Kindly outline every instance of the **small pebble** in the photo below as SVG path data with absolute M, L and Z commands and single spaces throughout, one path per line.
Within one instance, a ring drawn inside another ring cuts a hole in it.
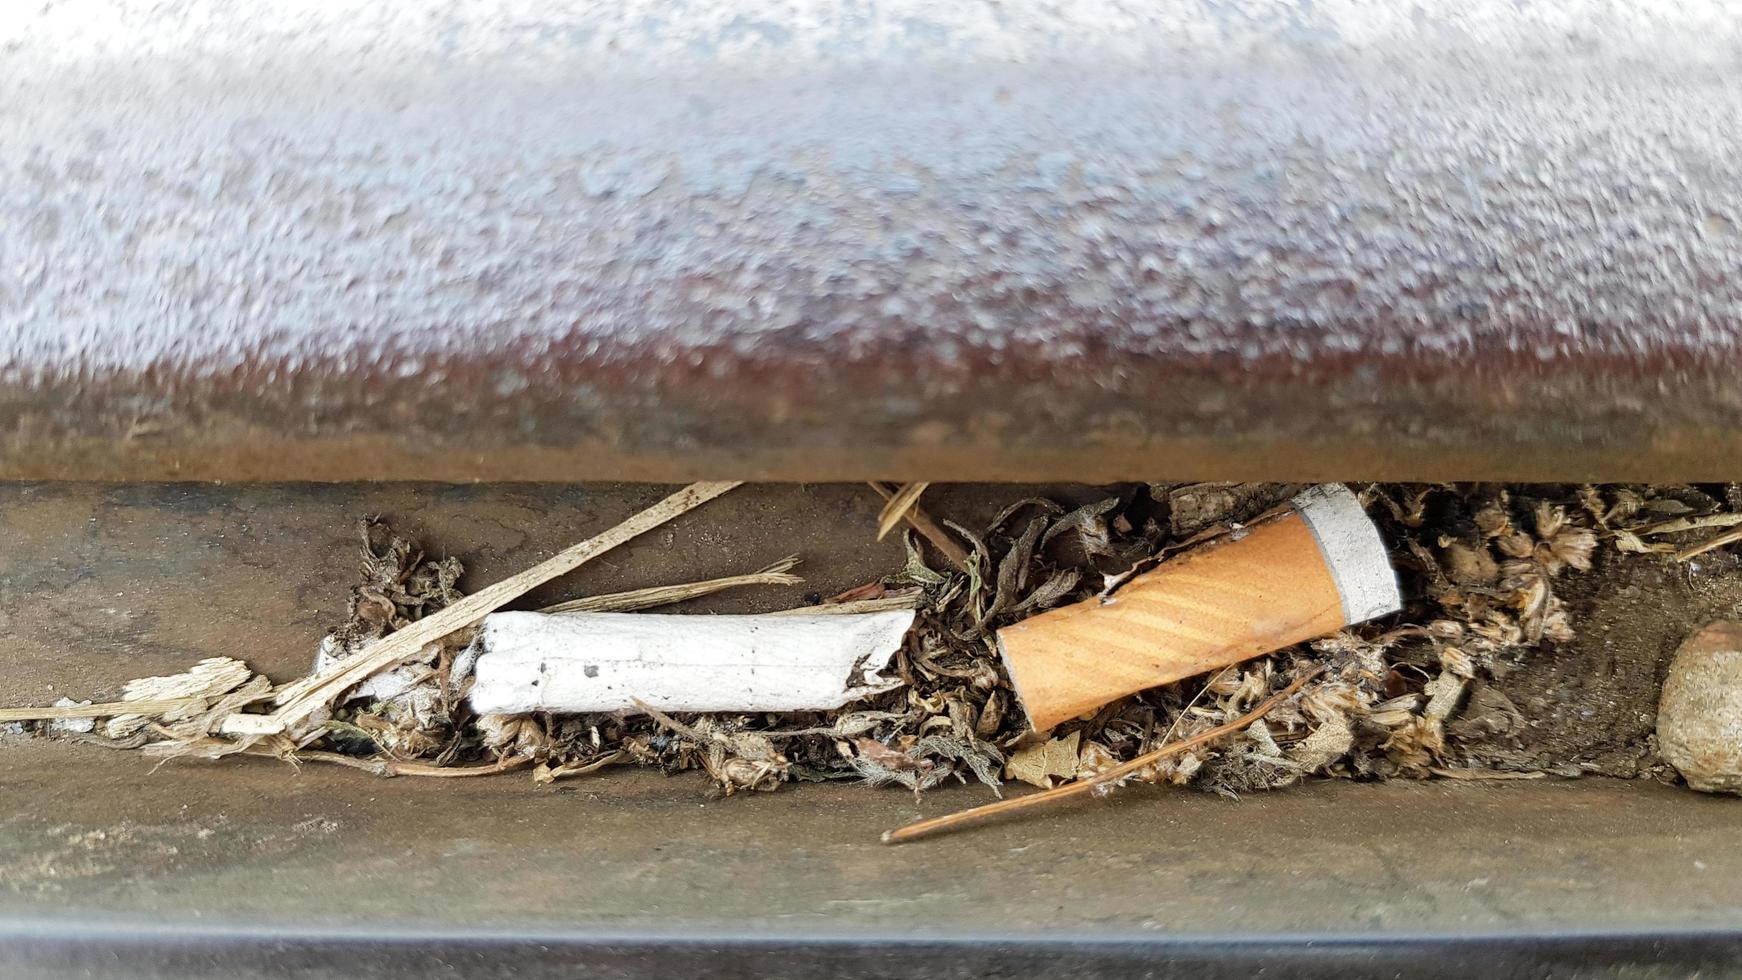
M 1692 789 L 1709 792 L 1742 794 L 1742 622 L 1726 620 L 1713 623 L 1692 634 L 1675 653 L 1662 691 L 1657 722 L 1658 743 L 1662 754 L 1682 775 Z

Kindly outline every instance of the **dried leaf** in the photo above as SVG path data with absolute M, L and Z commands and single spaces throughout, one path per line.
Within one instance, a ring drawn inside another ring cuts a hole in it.
M 896 577 L 897 581 L 929 588 L 939 586 L 948 581 L 948 577 L 930 568 L 926 563 L 913 533 L 909 532 L 902 535 L 907 557 L 906 563 L 901 573 Z
M 1424 687 L 1424 693 L 1429 699 L 1423 711 L 1423 717 L 1437 721 L 1443 721 L 1455 710 L 1464 693 L 1466 680 L 1449 671 L 1445 671 Z
M 861 757 L 886 770 L 894 772 L 914 772 L 921 771 L 930 767 L 906 753 L 886 746 L 874 739 L 866 738 L 857 738 L 852 741 Z
M 1000 795 L 1001 782 L 998 777 L 999 767 L 1004 763 L 1004 756 L 995 746 L 967 737 L 940 734 L 923 737 L 915 746 L 914 751 L 923 755 L 960 761 L 967 765 L 979 781 L 991 788 Z
M 1009 610 L 1011 614 L 1018 614 L 1049 609 L 1075 591 L 1081 580 L 1081 574 L 1076 568 L 1067 568 L 1055 571 L 1049 577 L 1018 603 Z
M 1077 770 L 1080 733 L 1072 732 L 1068 735 L 1021 749 L 1012 754 L 1005 767 L 1005 776 L 1035 785 L 1043 789 L 1051 789 L 1054 777 L 1065 781 L 1074 778 Z
M 990 738 L 997 734 L 1002 726 L 1004 715 L 1004 704 L 1000 692 L 995 690 L 991 693 L 983 707 L 974 729 L 974 734 L 981 738 Z
M 1321 770 L 1346 756 L 1354 746 L 1354 733 L 1345 717 L 1333 717 L 1313 730 L 1307 737 L 1291 748 L 1287 756 L 1306 771 L 1313 772 Z
M 1676 549 L 1674 545 L 1666 542 L 1647 543 L 1635 533 L 1625 530 L 1615 530 L 1613 534 L 1613 540 L 1617 549 L 1624 553 L 1632 553 L 1645 554 L 1655 553 L 1664 554 L 1673 553 Z
M 994 595 L 984 614 L 976 623 L 981 626 L 1004 610 L 1015 604 L 1017 592 L 1025 586 L 1036 546 L 1047 527 L 1047 518 L 1041 517 L 1031 521 L 1023 533 L 999 562 Z
M 1034 507 L 1041 509 L 1046 516 L 1057 516 L 1066 512 L 1062 506 L 1049 499 L 1037 496 L 1019 500 L 1005 507 L 993 520 L 989 526 L 989 531 L 997 531 L 1012 517 L 1024 509 Z
M 1078 508 L 1061 517 L 1047 530 L 1040 543 L 1043 550 L 1065 535 L 1074 534 L 1085 557 L 1091 558 L 1111 554 L 1109 531 L 1105 515 L 1119 504 L 1119 497 L 1110 497 Z

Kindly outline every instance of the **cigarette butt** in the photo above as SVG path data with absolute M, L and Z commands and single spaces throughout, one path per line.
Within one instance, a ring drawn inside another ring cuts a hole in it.
M 1347 487 L 1330 483 L 1296 495 L 1287 510 L 1248 529 L 1182 555 L 1130 580 L 1117 592 L 1044 613 L 998 631 L 998 646 L 1031 726 L 1042 731 L 1126 695 L 1250 659 L 1399 609 L 1400 599 L 1389 556 L 1375 526 Z
M 520 612 L 493 613 L 483 619 L 469 702 L 477 714 L 541 712 L 637 712 L 642 704 L 672 712 L 827 710 L 900 685 L 900 678 L 882 675 L 916 617 L 910 609 L 853 615 L 771 616 L 767 615 L 713 616 L 609 613 L 551 614 Z

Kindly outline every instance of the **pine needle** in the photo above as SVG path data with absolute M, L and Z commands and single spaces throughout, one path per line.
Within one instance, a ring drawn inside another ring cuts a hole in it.
M 630 591 L 577 598 L 545 607 L 538 611 L 549 614 L 618 612 L 636 611 L 666 605 L 713 594 L 733 588 L 761 585 L 792 586 L 802 584 L 804 580 L 796 575 L 788 574 L 800 561 L 799 556 L 789 556 L 756 572 L 682 584 L 652 587 Z

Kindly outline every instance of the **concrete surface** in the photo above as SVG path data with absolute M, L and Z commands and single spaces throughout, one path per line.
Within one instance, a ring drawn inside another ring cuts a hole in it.
M 702 779 L 627 772 L 539 788 L 524 774 L 468 780 L 383 779 L 313 764 L 298 771 L 268 760 L 167 764 L 94 747 L 7 740 L 0 747 L 0 919 L 112 916 L 163 924 L 603 933 L 629 935 L 1112 938 L 1206 934 L 1386 934 L 1668 929 L 1733 926 L 1742 912 L 1742 850 L 1733 845 L 1742 805 L 1650 784 L 1603 780 L 1490 784 L 1319 784 L 1232 801 L 1196 792 L 1145 789 L 925 843 L 891 847 L 877 842 L 881 830 L 984 800 L 986 793 L 964 789 L 925 796 L 847 786 L 813 786 L 710 802 Z

